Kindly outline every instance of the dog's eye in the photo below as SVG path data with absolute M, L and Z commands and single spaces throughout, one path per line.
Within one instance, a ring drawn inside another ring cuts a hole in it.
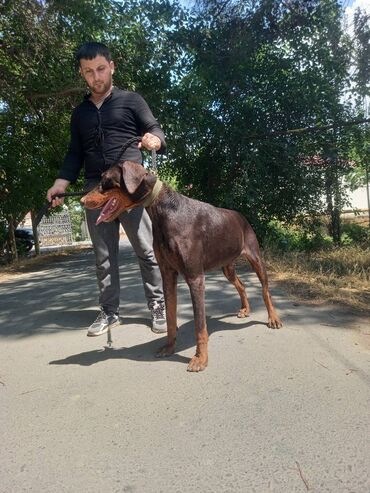
M 101 183 L 101 188 L 102 190 L 106 190 L 110 188 L 112 188 L 112 183 L 111 185 L 110 181 L 107 180 Z

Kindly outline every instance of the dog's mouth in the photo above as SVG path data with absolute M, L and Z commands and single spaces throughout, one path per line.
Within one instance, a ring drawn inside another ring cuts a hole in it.
M 131 208 L 135 205 L 131 199 L 127 195 L 123 194 L 119 188 L 115 188 L 107 190 L 101 190 L 99 186 L 86 194 L 81 200 L 81 203 L 88 209 L 102 209 L 96 223 L 97 224 L 104 222 L 110 222 L 117 218 L 122 212 Z
M 101 212 L 96 222 L 96 226 L 97 225 L 103 222 L 109 222 L 116 218 L 117 216 L 116 212 L 120 213 L 121 211 L 119 210 L 121 205 L 117 197 L 111 197 L 106 203 L 101 211 Z

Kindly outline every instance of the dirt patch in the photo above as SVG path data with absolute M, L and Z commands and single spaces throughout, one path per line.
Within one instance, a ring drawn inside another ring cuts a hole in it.
M 38 272 L 48 265 L 55 263 L 72 255 L 84 253 L 89 253 L 93 248 L 89 245 L 78 245 L 80 246 L 67 247 L 53 252 L 43 253 L 39 256 L 35 256 L 22 258 L 10 265 L 1 267 L 0 276 L 0 282 L 2 282 L 17 278 L 28 277 L 35 272 Z
M 270 251 L 264 252 L 270 277 L 284 289 L 295 299 L 308 301 L 315 304 L 330 303 L 337 303 L 368 315 L 370 314 L 370 250 L 357 247 L 343 247 L 335 249 L 309 253 L 301 252 L 278 252 Z
M 270 269 L 270 277 L 293 298 L 300 301 L 304 300 L 312 304 L 335 303 L 339 303 L 356 310 L 365 315 L 370 315 L 370 288 L 364 287 L 359 288 L 339 286 L 334 283 L 331 285 L 327 278 L 309 275 L 290 271 L 281 272 L 275 272 Z

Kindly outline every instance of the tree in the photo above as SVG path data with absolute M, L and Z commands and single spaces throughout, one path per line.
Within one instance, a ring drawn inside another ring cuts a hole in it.
M 107 0 L 74 0 L 69 2 L 32 0 L 7 0 L 0 16 L 0 28 L 3 40 L 0 50 L 0 69 L 3 75 L 0 103 L 2 133 L 0 162 L 1 186 L 0 221 L 10 224 L 10 231 L 28 210 L 37 210 L 44 200 L 46 190 L 55 178 L 66 150 L 69 138 L 69 121 L 72 108 L 80 101 L 85 89 L 74 64 L 74 54 L 77 47 L 85 41 L 93 39 L 107 43 L 111 48 L 118 66 L 116 83 L 125 88 L 138 90 L 152 101 L 157 116 L 161 118 L 166 112 L 166 88 L 170 84 L 171 68 L 176 59 L 176 44 L 173 40 L 173 32 L 181 21 L 181 8 L 165 0 L 156 0 L 143 3 L 134 0 L 124 3 Z M 80 181 L 75 188 L 83 188 Z
M 183 37 L 192 60 L 188 71 L 179 83 L 177 99 L 183 101 L 177 112 L 175 151 L 180 179 L 184 187 L 191 182 L 191 193 L 214 203 L 238 208 L 247 214 L 255 225 L 262 225 L 272 218 L 291 221 L 301 213 L 317 214 L 324 211 L 325 181 L 320 170 L 302 166 L 302 156 L 325 155 L 326 141 L 340 150 L 338 157 L 345 160 L 348 150 L 342 145 L 349 131 L 338 124 L 355 116 L 351 107 L 341 99 L 349 84 L 348 68 L 351 61 L 352 45 L 341 24 L 342 12 L 335 0 L 285 1 L 265 0 L 253 2 L 208 0 L 200 3 L 195 14 L 195 21 Z M 334 126 L 334 132 L 292 133 L 287 130 L 313 126 Z M 346 174 L 349 170 L 341 169 L 341 175 Z
M 69 121 L 72 108 L 80 101 L 85 88 L 74 66 L 74 52 L 82 42 L 93 39 L 107 43 L 111 47 L 117 66 L 115 81 L 118 86 L 138 91 L 149 101 L 155 115 L 164 127 L 169 145 L 167 156 L 160 158 L 160 171 L 189 195 L 220 205 L 238 209 L 245 213 L 261 234 L 270 219 L 275 218 L 290 222 L 303 215 L 319 215 L 325 211 L 324 197 L 334 187 L 341 196 L 334 208 L 339 209 L 344 201 L 341 186 L 350 169 L 334 164 L 353 159 L 365 167 L 369 128 L 343 125 L 344 121 L 364 117 L 359 104 L 368 93 L 369 19 L 361 14 L 356 17 L 354 39 L 348 36 L 342 26 L 343 12 L 336 0 L 201 0 L 191 14 L 176 3 L 165 0 L 140 1 L 86 0 L 6 0 L 0 15 L 2 42 L 0 49 L 0 68 L 2 75 L 0 102 L 1 133 L 0 140 L 0 221 L 15 225 L 26 211 L 38 209 L 61 164 L 69 139 Z M 331 149 L 336 149 L 331 168 L 336 169 L 336 180 L 330 179 L 330 169 L 304 165 L 307 158 L 327 159 Z M 349 91 L 356 93 L 355 104 L 344 97 Z M 348 70 L 354 63 L 357 69 L 351 76 Z M 83 188 L 80 181 L 75 188 Z

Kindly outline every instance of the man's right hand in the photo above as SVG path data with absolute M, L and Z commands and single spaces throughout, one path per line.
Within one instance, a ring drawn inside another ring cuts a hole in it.
M 51 207 L 55 207 L 63 204 L 64 200 L 64 198 L 57 198 L 53 199 L 51 198 L 59 193 L 65 193 L 65 192 L 67 188 L 70 183 L 68 180 L 60 179 L 56 179 L 53 185 L 47 192 L 47 200 L 51 203 Z

